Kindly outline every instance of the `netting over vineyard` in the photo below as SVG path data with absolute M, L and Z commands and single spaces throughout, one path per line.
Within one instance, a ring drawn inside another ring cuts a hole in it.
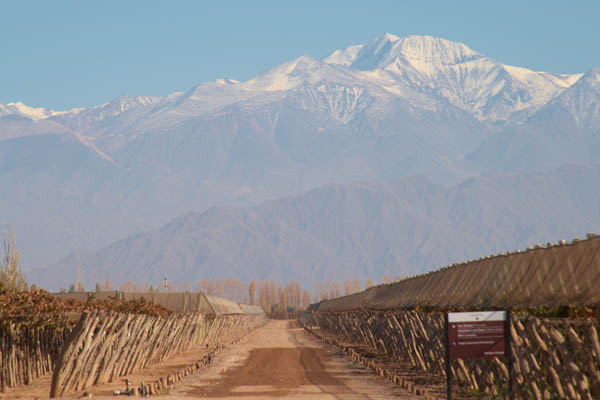
M 587 306 L 600 304 L 600 237 L 594 237 L 587 240 L 576 240 L 569 244 L 550 245 L 545 248 L 541 247 L 533 248 L 523 252 L 514 252 L 486 257 L 479 260 L 452 265 L 427 274 L 414 277 L 395 283 L 377 286 L 356 294 L 322 302 L 310 308 L 322 311 L 339 311 L 364 308 L 381 310 L 417 307 L 449 307 L 456 306 L 479 307 L 536 307 L 540 306 L 553 307 L 565 305 Z

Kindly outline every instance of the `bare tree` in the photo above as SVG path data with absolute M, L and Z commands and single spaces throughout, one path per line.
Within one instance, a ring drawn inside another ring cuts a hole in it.
M 301 306 L 302 300 L 302 292 L 300 284 L 297 281 L 294 285 L 294 306 L 298 308 L 302 307 Z
M 353 292 L 352 281 L 347 280 L 345 281 L 344 282 L 344 295 L 346 295 L 347 296 L 352 294 Z
M 255 281 L 253 280 L 250 282 L 248 296 L 249 294 L 249 301 L 252 306 L 254 304 L 255 290 Z
M 76 292 L 85 292 L 85 289 L 82 283 L 81 278 L 81 273 L 79 265 L 76 269 L 76 274 L 74 283 L 75 291 Z
M 306 288 L 303 293 L 303 307 L 306 308 L 310 305 L 311 299 L 310 293 Z
M 8 291 L 13 292 L 18 292 L 27 290 L 27 285 L 25 277 L 21 269 L 18 265 L 18 257 L 19 255 L 16 246 L 16 241 L 14 233 L 5 232 L 2 240 L 4 255 L 0 262 L 0 292 Z

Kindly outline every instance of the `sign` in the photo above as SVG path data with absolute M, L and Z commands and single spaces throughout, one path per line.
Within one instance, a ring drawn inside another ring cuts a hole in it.
M 501 357 L 506 355 L 505 337 L 506 333 L 506 311 L 485 311 L 483 312 L 470 312 L 448 313 L 448 338 L 449 356 L 450 360 L 470 358 L 486 358 Z
M 451 366 L 451 360 L 466 358 L 488 358 L 506 356 L 508 363 L 508 398 L 513 399 L 513 375 L 512 371 L 513 359 L 511 351 L 510 336 L 508 330 L 510 326 L 510 313 L 503 311 L 484 311 L 482 312 L 469 312 L 447 313 L 445 317 L 445 333 L 446 355 L 445 359 L 447 387 L 447 399 L 452 400 L 451 379 L 452 381 Z

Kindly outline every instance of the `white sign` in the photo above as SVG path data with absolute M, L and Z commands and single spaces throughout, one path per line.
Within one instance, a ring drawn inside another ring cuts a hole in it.
M 481 312 L 458 312 L 448 313 L 448 322 L 451 323 L 465 322 L 500 321 L 506 321 L 506 311 L 483 311 Z

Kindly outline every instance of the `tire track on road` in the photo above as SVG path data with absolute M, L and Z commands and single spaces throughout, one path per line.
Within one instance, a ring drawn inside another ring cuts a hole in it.
M 353 399 L 360 400 L 370 400 L 370 397 L 357 393 L 327 372 L 321 361 L 316 348 L 308 347 L 304 344 L 300 343 L 293 329 L 294 322 L 290 322 L 288 326 L 288 332 L 290 340 L 295 345 L 301 350 L 301 363 L 304 369 L 305 375 L 309 382 L 318 387 L 321 391 L 334 397 L 339 400 Z

